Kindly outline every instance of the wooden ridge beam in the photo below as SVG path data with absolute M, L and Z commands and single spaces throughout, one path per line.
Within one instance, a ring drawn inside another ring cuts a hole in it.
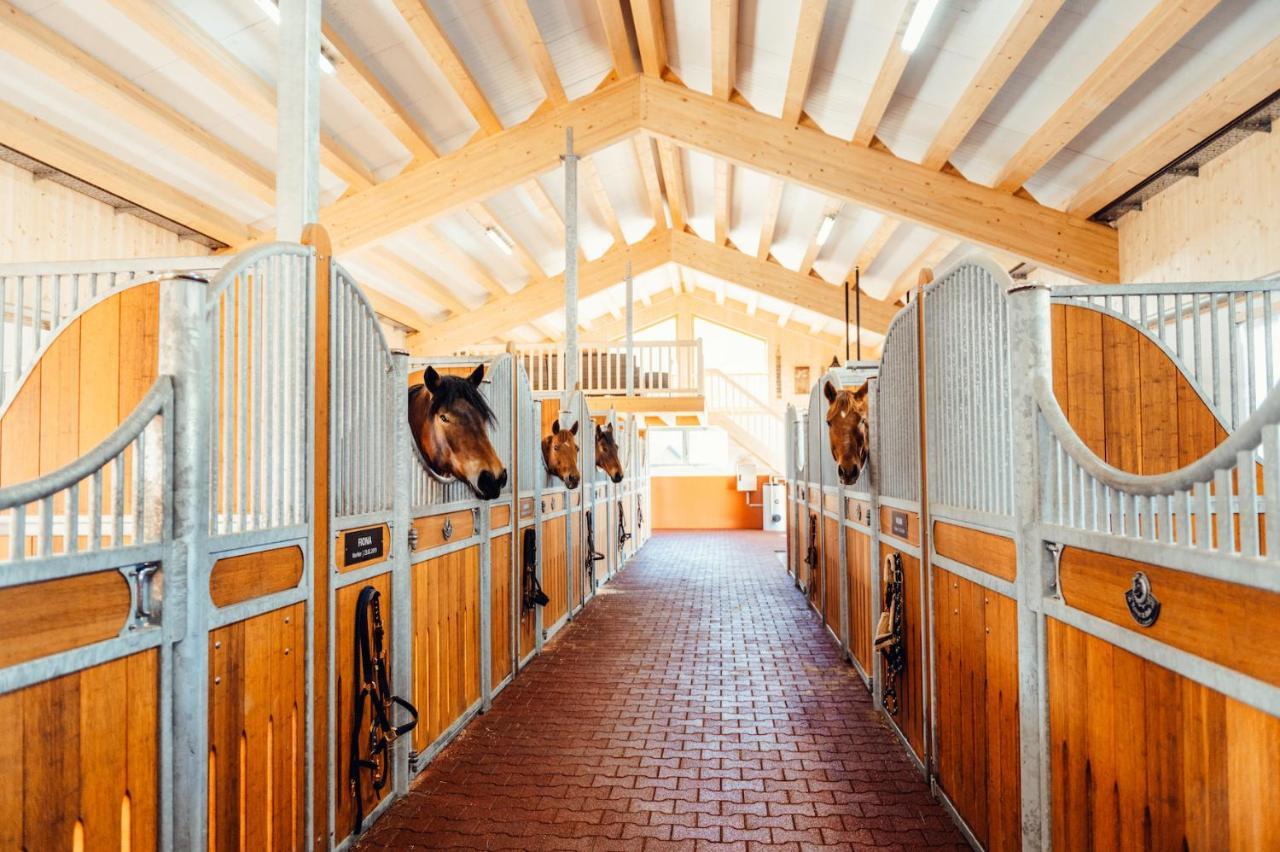
M 233 216 L 209 205 L 204 201 L 175 189 L 169 183 L 92 146 L 41 119 L 0 101 L 0 143 L 184 225 L 230 245 L 236 245 L 256 236 L 253 230 Z
M 95 103 L 120 120 L 151 136 L 155 141 L 208 170 L 210 174 L 267 203 L 274 203 L 275 175 L 247 155 L 205 130 L 109 67 L 27 14 L 8 3 L 0 0 L 0 49 Z
M 931 143 L 922 162 L 928 168 L 941 169 L 967 135 L 1064 3 L 1064 0 L 1023 0 L 960 98 L 953 107 Z
M 1022 146 L 1006 164 L 995 182 L 998 190 L 1011 193 L 1019 188 L 1046 164 L 1108 107 L 1188 32 L 1219 4 L 1221 0 L 1160 0 L 1156 5 L 1089 76 Z
M 1219 129 L 1280 88 L 1280 37 L 1277 37 L 1221 79 L 1081 188 L 1069 202 L 1067 212 L 1073 215 L 1090 216 L 1214 133 Z
M 667 83 L 643 79 L 640 123 L 660 138 L 809 187 L 821 193 L 900 218 L 906 218 L 958 238 L 1024 257 L 1031 261 L 1086 281 L 1116 281 L 1119 275 L 1118 238 L 1113 229 L 968 181 L 958 175 L 934 171 L 883 151 L 857 145 Z M 741 139 L 769 140 L 764 144 L 742 146 Z

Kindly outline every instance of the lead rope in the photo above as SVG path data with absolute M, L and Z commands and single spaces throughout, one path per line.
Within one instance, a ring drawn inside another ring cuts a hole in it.
M 895 552 L 886 557 L 884 573 L 890 578 L 884 583 L 883 606 L 887 608 L 881 613 L 875 640 L 875 649 L 882 655 L 884 662 L 885 681 L 882 691 L 882 706 L 891 715 L 896 715 L 899 707 L 896 689 L 897 677 L 905 670 L 906 652 L 903 634 L 903 607 L 902 602 L 904 581 L 901 556 Z
M 391 693 L 383 644 L 384 629 L 380 612 L 380 594 L 374 586 L 365 586 L 361 591 L 356 605 L 352 685 L 360 684 L 354 692 L 354 707 L 349 754 L 348 777 L 351 795 L 356 798 L 354 833 L 358 835 L 363 830 L 364 810 L 361 769 L 372 770 L 372 789 L 379 792 L 386 785 L 390 748 L 397 738 L 413 730 L 418 723 L 418 711 L 411 703 Z M 360 758 L 359 744 L 366 696 L 370 705 L 366 758 Z M 410 720 L 403 725 L 393 726 L 390 721 L 393 704 L 398 704 L 410 714 Z

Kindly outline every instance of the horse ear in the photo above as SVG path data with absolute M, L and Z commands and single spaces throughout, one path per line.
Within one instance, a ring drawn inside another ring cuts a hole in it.
M 867 406 L 869 383 L 865 383 L 854 391 L 853 396 L 854 404 L 865 411 Z
M 440 376 L 433 366 L 428 366 L 424 372 L 423 377 L 424 384 L 429 391 L 435 393 L 439 386 Z
M 829 380 L 824 383 L 824 394 L 829 404 L 832 403 L 836 400 L 838 393 L 832 382 Z
M 612 435 L 614 430 L 613 423 L 609 423 L 605 428 L 608 433 Z
M 483 380 L 484 374 L 484 365 L 482 364 L 476 367 L 468 377 L 467 381 L 474 386 L 479 386 Z
M 560 426 L 560 421 L 557 419 L 553 422 L 551 431 L 553 435 L 557 434 L 561 431 Z
M 578 434 L 579 428 L 579 422 L 574 422 L 574 423 L 570 430 L 571 434 L 575 436 Z

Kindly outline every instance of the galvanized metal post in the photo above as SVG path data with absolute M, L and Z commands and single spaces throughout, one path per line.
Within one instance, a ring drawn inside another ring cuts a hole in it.
M 1043 602 L 1047 589 L 1049 555 L 1040 534 L 1042 492 L 1038 409 L 1035 394 L 1036 381 L 1051 382 L 1052 358 L 1048 286 L 1027 283 L 1008 290 L 1010 333 L 1012 451 L 1015 531 L 1017 552 L 1017 612 L 1022 848 L 1041 849 L 1050 837 L 1048 709 L 1044 679 L 1046 646 Z
M 391 535 L 392 576 L 391 580 L 392 626 L 391 658 L 393 686 L 396 695 L 412 696 L 412 570 L 409 543 L 410 523 L 410 476 L 415 464 L 403 414 L 405 389 L 408 385 L 408 352 L 396 349 L 392 354 L 392 374 L 388 392 L 391 396 L 389 434 L 393 449 L 394 490 Z M 412 736 L 404 736 L 396 739 L 392 757 L 392 779 L 394 792 L 398 795 L 407 793 L 410 779 L 409 766 Z
M 477 527 L 481 536 L 480 543 L 479 599 L 480 617 L 480 672 L 481 702 L 480 713 L 487 712 L 492 703 L 492 593 L 491 512 L 488 504 L 481 503 L 477 513 L 479 517 Z
M 578 323 L 578 191 L 577 170 L 578 158 L 573 152 L 573 128 L 566 129 L 566 152 L 563 158 L 565 183 L 565 327 L 566 339 L 565 360 L 565 386 L 561 404 L 562 412 L 567 408 L 568 400 L 576 388 L 579 372 Z
M 868 503 L 869 513 L 868 524 L 870 531 L 869 551 L 871 614 L 872 629 L 875 630 L 882 604 L 880 552 L 880 516 L 879 505 L 881 470 L 880 460 L 882 425 L 879 420 L 878 376 L 869 379 L 867 396 L 868 406 L 868 419 L 872 427 L 869 431 L 868 442 Z M 882 687 L 878 654 L 873 647 L 870 657 L 870 670 L 867 674 L 870 680 L 874 708 L 881 707 Z
M 210 336 L 205 314 L 204 287 L 181 279 L 163 282 L 160 291 L 158 373 L 174 377 L 173 516 L 174 547 L 169 562 L 164 567 L 166 641 L 174 642 L 172 719 L 173 742 L 172 777 L 160 777 L 160 848 L 203 850 L 208 844 L 208 629 L 209 607 L 207 566 L 210 372 Z
M 630 259 L 626 262 L 625 281 L 626 315 L 626 393 L 628 397 L 634 396 L 635 365 L 634 360 L 634 309 L 633 282 Z
M 276 229 L 278 240 L 298 241 L 306 225 L 319 220 L 319 133 L 320 129 L 319 68 L 321 17 L 321 0 L 280 0 L 279 55 L 277 85 Z

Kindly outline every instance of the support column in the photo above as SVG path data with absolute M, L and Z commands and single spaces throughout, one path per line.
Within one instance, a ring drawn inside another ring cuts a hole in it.
M 566 131 L 566 152 L 563 158 L 565 182 L 565 332 L 566 336 L 565 365 L 565 386 L 561 404 L 562 415 L 567 410 L 568 402 L 577 386 L 579 370 L 578 327 L 578 187 L 577 172 L 578 158 L 573 152 L 573 130 L 570 126 Z
M 392 443 L 395 475 L 394 490 L 394 512 L 390 529 L 392 563 L 391 594 L 391 666 L 393 690 L 397 696 L 413 696 L 412 653 L 412 555 L 409 545 L 409 535 L 411 527 L 410 496 L 410 472 L 416 464 L 409 442 L 398 437 L 404 427 L 403 412 L 405 389 L 408 385 L 408 352 L 395 349 L 392 353 L 392 379 L 388 388 L 391 402 L 392 421 L 388 426 Z M 392 782 L 394 791 L 401 795 L 409 791 L 409 761 L 413 740 L 411 734 L 397 738 L 392 748 Z
M 1039 418 L 1036 397 L 1037 382 L 1051 388 L 1052 361 L 1049 288 L 1041 284 L 1026 284 L 1009 289 L 1008 299 L 1010 330 L 1012 468 L 1014 472 L 1014 513 L 1017 555 L 1017 618 L 1022 848 L 1041 849 L 1051 836 L 1048 742 L 1048 711 L 1045 683 L 1046 634 L 1042 600 L 1050 591 L 1051 559 L 1040 533 L 1042 495 Z
M 630 259 L 626 262 L 625 283 L 626 315 L 626 379 L 626 393 L 628 397 L 634 396 L 635 364 L 634 359 L 634 311 L 633 282 Z
M 318 221 L 319 209 L 319 60 L 321 21 L 321 0 L 279 0 L 280 14 L 277 90 L 276 231 L 278 240 L 298 242 L 306 225 Z

